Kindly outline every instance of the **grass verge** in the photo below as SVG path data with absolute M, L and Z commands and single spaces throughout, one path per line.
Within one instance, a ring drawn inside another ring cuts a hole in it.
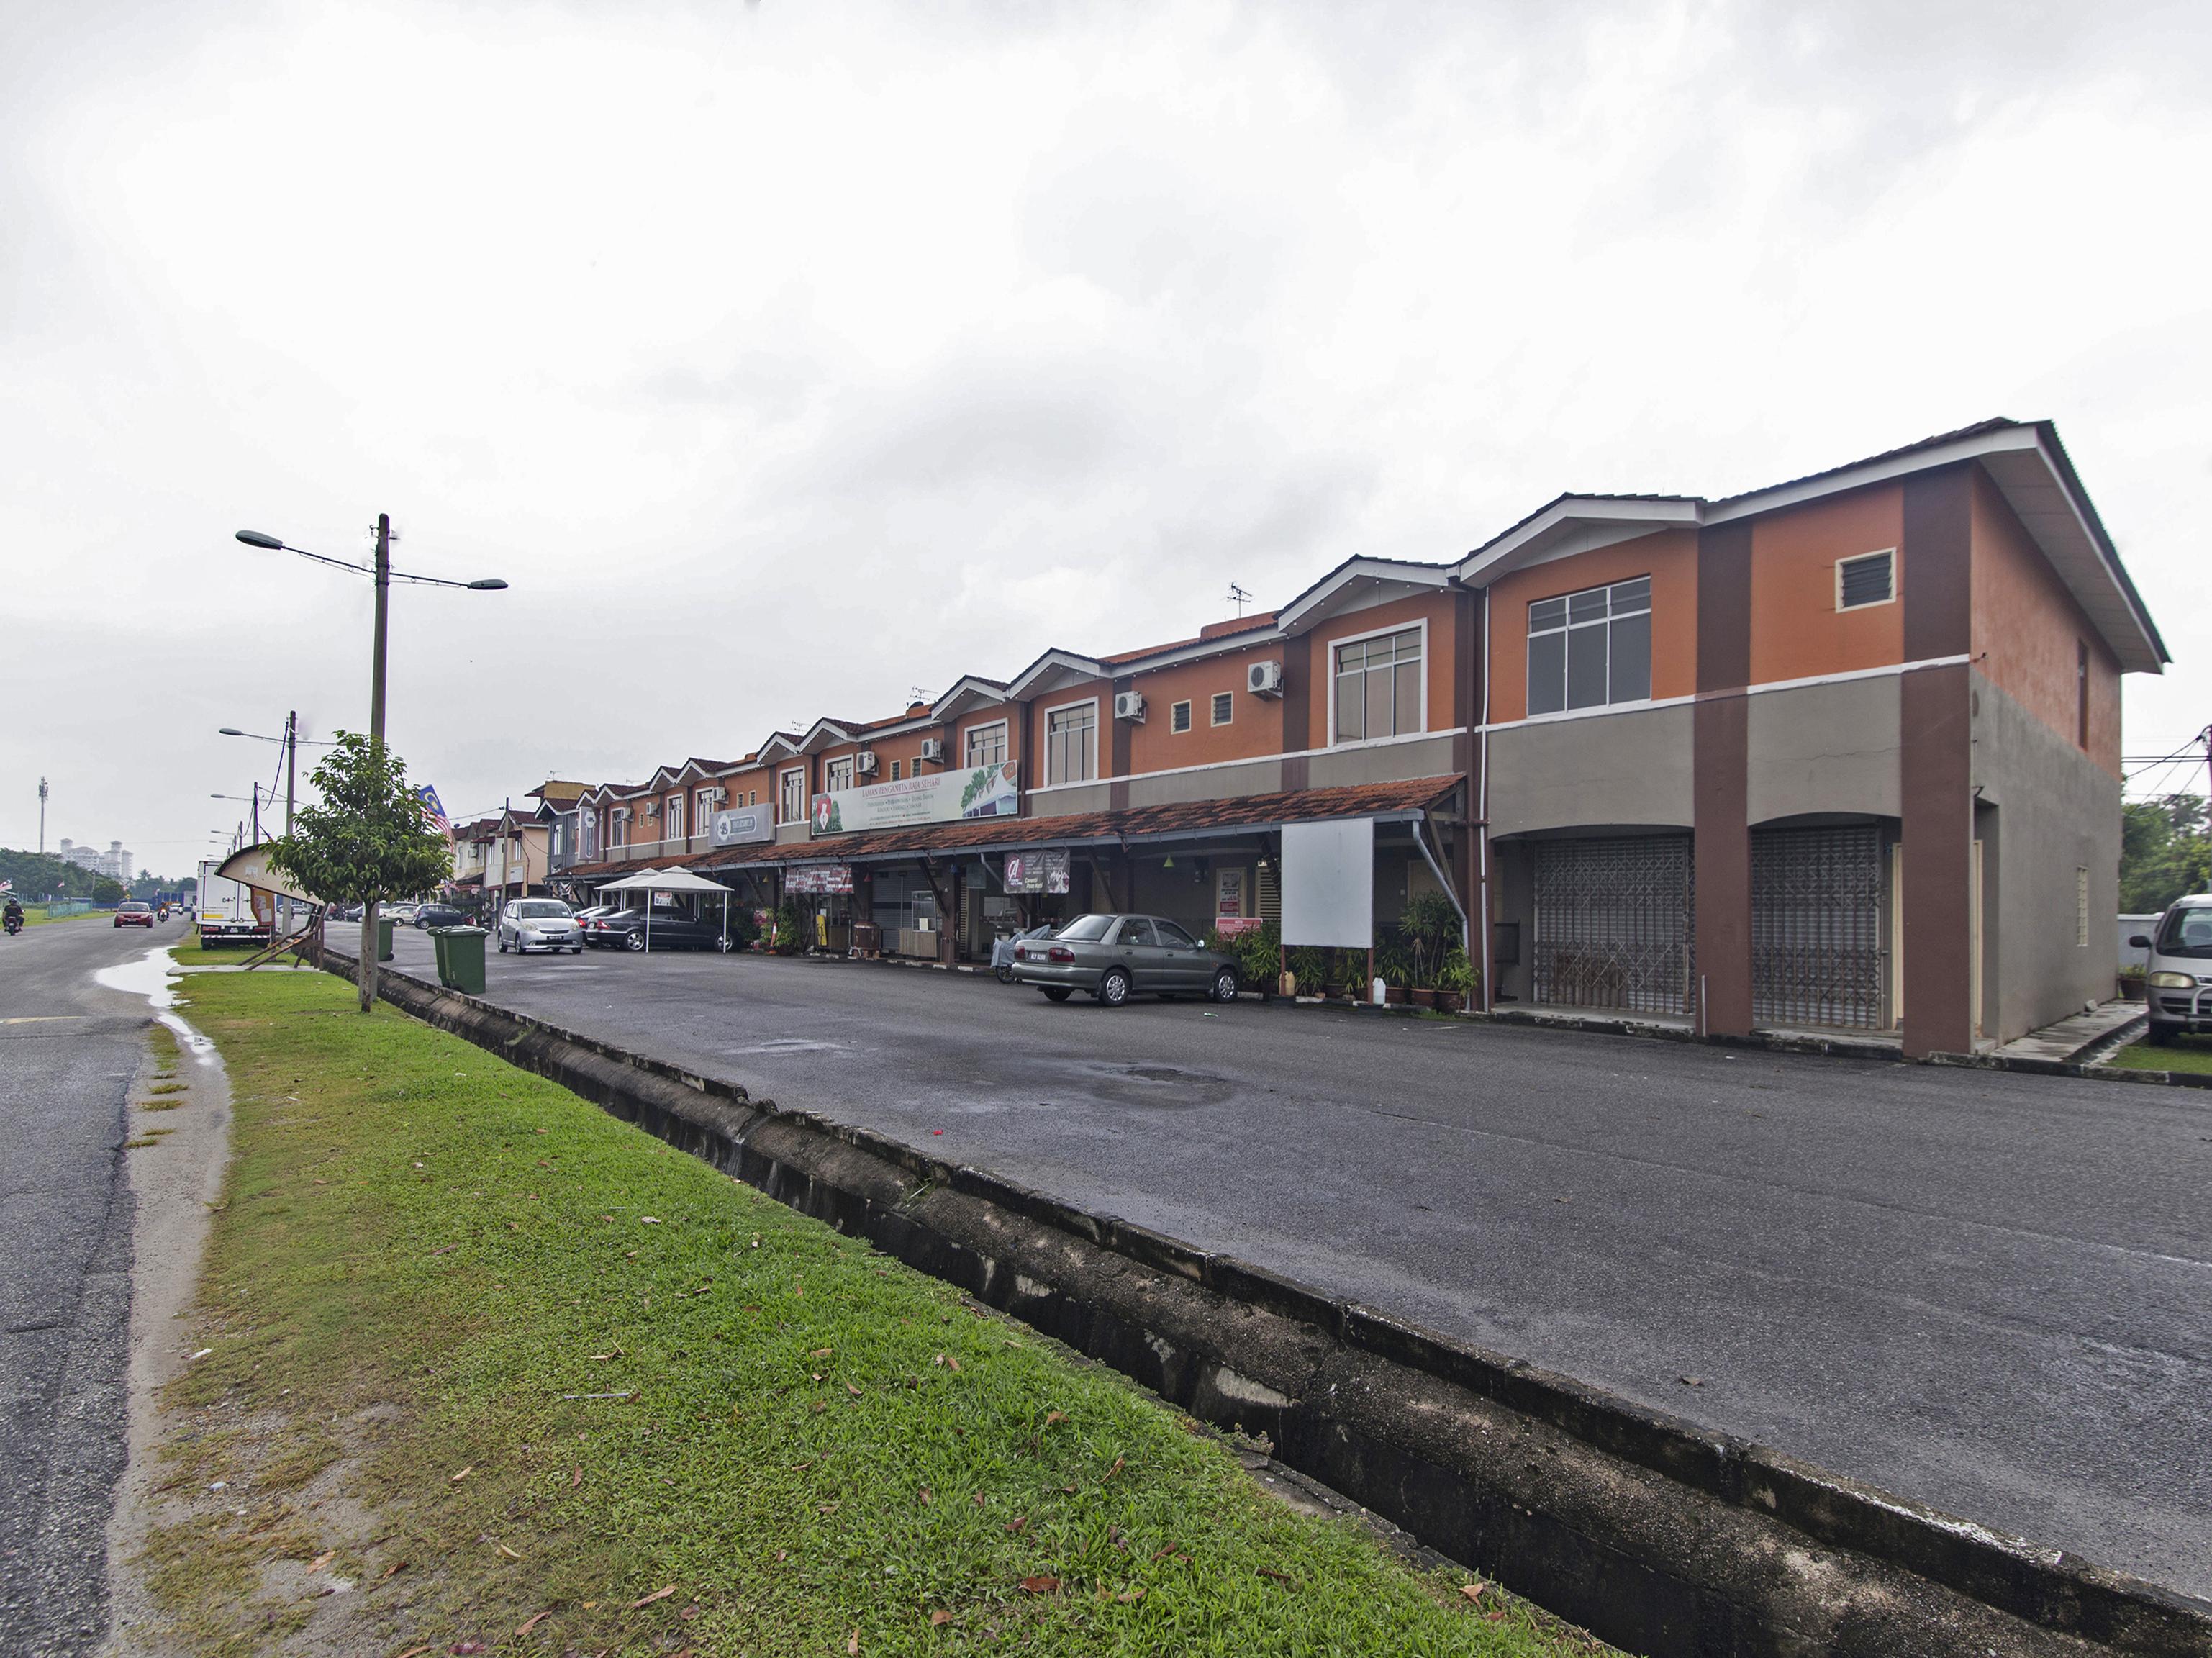
M 345 1598 L 383 1649 L 648 1653 L 1554 1654 L 1606 1649 L 1492 1587 L 1404 1564 L 1355 1522 L 1300 1515 L 1257 1488 L 1227 1446 L 1120 1377 L 615 1121 L 568 1093 L 385 1007 L 362 1018 L 345 983 L 307 973 L 188 978 L 189 1017 L 218 1043 L 231 1072 L 235 1142 L 224 1208 L 215 1216 L 191 1343 L 213 1350 L 172 1387 L 168 1486 L 191 1513 L 156 1533 L 146 1562 L 157 1594 L 202 1649 L 235 1652 L 313 1638 L 319 1607 Z M 322 1509 L 335 1467 L 373 1524 L 333 1535 Z
M 2155 1046 L 2142 1039 L 2115 1051 L 2104 1063 L 2122 1068 L 2212 1073 L 2212 1036 L 2186 1035 L 2177 1036 L 2166 1046 Z

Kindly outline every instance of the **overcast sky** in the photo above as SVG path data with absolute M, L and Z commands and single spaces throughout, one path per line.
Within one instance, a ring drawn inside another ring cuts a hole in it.
M 2203 501 L 2212 478 L 2211 8 L 2196 5 L 1237 5 L 210 4 L 11 0 L 0 53 L 0 845 L 35 842 L 37 777 L 52 780 L 47 840 L 125 841 L 158 873 L 188 870 L 274 752 L 215 731 L 365 726 L 370 603 L 366 581 L 232 540 L 241 526 L 352 558 L 380 509 L 400 526 L 399 568 L 510 580 L 506 594 L 394 591 L 391 737 L 459 817 L 556 775 L 626 780 L 686 754 L 735 757 L 781 722 L 884 715 L 971 671 L 1003 677 L 1051 644 L 1103 653 L 1176 637 L 1225 614 L 1231 580 L 1273 605 L 1348 555 L 1448 559 L 1566 489 L 1726 494 L 1997 415 L 2054 418 L 2179 662 L 2128 684 L 2127 751 L 2162 754 L 2212 720 Z

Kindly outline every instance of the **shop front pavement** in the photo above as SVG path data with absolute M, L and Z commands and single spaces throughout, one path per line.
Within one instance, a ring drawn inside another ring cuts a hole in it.
M 1950 1511 L 2202 1596 L 2212 1588 L 2212 1113 L 2200 1093 L 1975 1070 L 1244 1002 L 1057 1005 L 991 980 L 802 959 L 587 951 L 582 957 L 490 958 L 489 1000 L 689 1068 L 1261 1266 Z M 428 939 L 403 928 L 395 967 L 433 981 Z

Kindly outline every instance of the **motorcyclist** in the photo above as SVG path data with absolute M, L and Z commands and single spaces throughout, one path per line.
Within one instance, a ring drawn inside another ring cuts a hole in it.
M 5 902 L 4 910 L 0 910 L 0 923 L 11 934 L 20 930 L 24 923 L 24 913 L 19 901 L 11 895 Z

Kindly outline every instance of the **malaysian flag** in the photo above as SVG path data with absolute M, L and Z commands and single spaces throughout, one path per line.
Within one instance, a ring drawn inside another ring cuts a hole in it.
M 426 821 L 448 839 L 452 838 L 451 825 L 434 785 L 424 784 L 416 792 Z

